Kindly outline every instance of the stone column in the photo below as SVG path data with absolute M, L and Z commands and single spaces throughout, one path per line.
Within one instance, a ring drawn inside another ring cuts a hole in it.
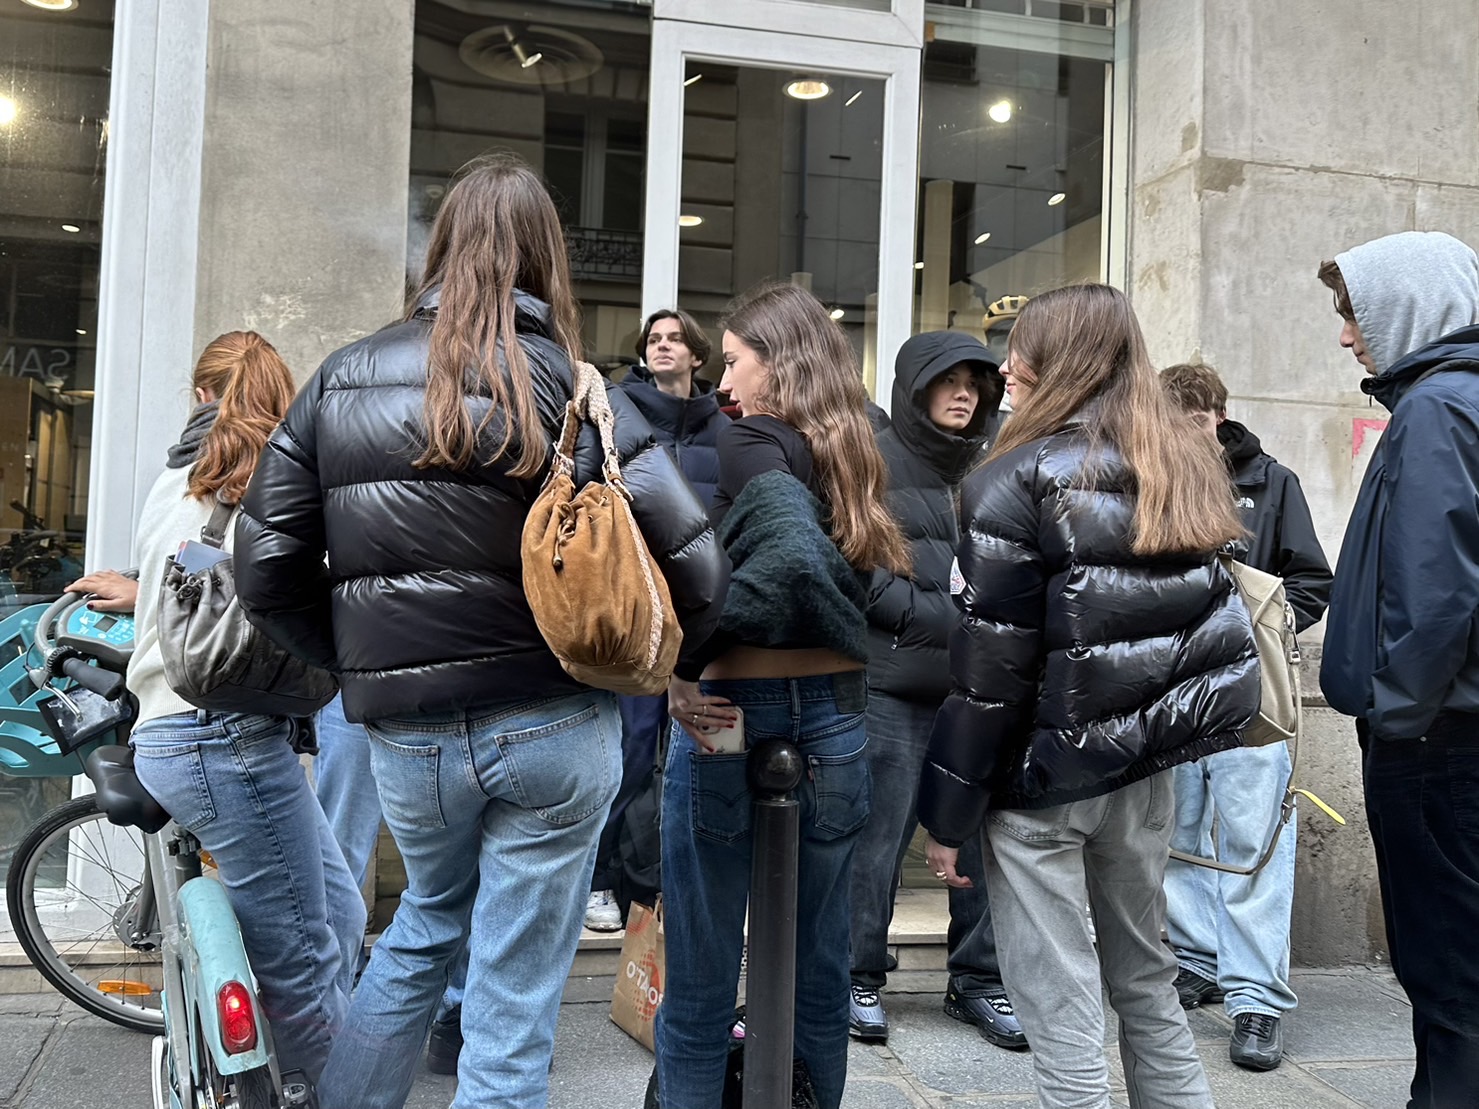
M 1230 415 L 1252 427 L 1268 451 L 1299 474 L 1332 565 L 1366 460 L 1387 415 L 1358 391 L 1363 370 L 1335 341 L 1341 324 L 1315 274 L 1321 261 L 1365 240 L 1401 230 L 1445 230 L 1473 244 L 1479 241 L 1479 53 L 1472 0 L 1431 0 L 1397 9 L 1381 0 L 1351 0 L 1336 7 L 1267 0 L 1135 0 L 1131 25 L 1134 92 L 1129 289 L 1158 366 L 1199 357 L 1218 369 L 1231 391 Z M 1295 961 L 1355 961 L 1383 948 L 1379 913 L 1373 913 L 1374 866 L 1360 811 L 1358 756 L 1349 722 L 1318 708 L 1309 722 L 1305 781 L 1319 794 L 1342 797 L 1351 826 L 1336 831 L 1312 806 L 1303 805 L 1294 934 Z

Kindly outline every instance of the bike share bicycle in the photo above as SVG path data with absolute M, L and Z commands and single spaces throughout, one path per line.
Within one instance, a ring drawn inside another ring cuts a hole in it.
M 151 1057 L 154 1109 L 282 1109 L 314 1105 L 313 1092 L 300 1075 L 281 1075 L 237 922 L 222 885 L 204 874 L 211 862 L 191 833 L 175 824 L 137 780 L 126 738 L 136 710 L 122 680 L 133 646 L 133 617 L 90 611 L 83 595 L 69 594 L 47 607 L 35 606 L 0 622 L 0 653 L 24 652 L 0 671 L 0 772 L 66 774 L 83 764 L 98 792 L 58 806 L 33 826 L 16 850 L 7 879 L 7 903 L 18 940 L 36 969 L 65 996 L 88 1011 L 128 1028 L 155 1033 Z M 23 692 L 22 669 L 35 692 Z

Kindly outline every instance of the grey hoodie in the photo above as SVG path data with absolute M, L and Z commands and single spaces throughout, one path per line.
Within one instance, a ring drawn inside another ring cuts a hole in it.
M 1437 338 L 1476 322 L 1475 306 L 1479 301 L 1479 259 L 1471 247 L 1443 232 L 1404 232 L 1375 239 L 1336 256 L 1365 345 L 1375 364 L 1375 373 L 1381 374 L 1411 352 Z

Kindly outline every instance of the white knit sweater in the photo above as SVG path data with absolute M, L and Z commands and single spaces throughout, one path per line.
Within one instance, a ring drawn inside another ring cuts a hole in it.
M 214 509 L 214 501 L 199 501 L 188 494 L 189 467 L 164 470 L 150 490 L 140 516 L 134 550 L 134 561 L 139 570 L 139 595 L 136 607 L 135 649 L 126 676 L 127 686 L 139 701 L 139 723 L 171 714 L 194 713 L 197 709 L 174 693 L 166 679 L 158 635 L 157 608 L 167 560 L 174 558 L 182 541 L 200 538 L 201 529 L 207 524 Z M 234 529 L 228 526 L 225 547 L 231 549 Z

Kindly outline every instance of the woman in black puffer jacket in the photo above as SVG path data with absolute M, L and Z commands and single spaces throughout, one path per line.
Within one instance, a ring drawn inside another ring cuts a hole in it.
M 958 886 L 957 846 L 986 823 L 986 869 L 1003 977 L 1033 1052 L 1043 1106 L 1109 1105 L 1108 1072 L 1102 1049 L 1101 963 L 1119 1025 L 1131 1104 L 1209 1107 L 1213 1104 L 1173 983 L 1178 966 L 1159 938 L 1166 910 L 1162 884 L 1171 833 L 1172 789 L 1167 768 L 1238 744 L 1259 703 L 1259 670 L 1247 612 L 1215 552 L 1242 533 L 1218 452 L 1169 411 L 1128 301 L 1107 285 L 1062 288 L 1030 301 L 1013 330 L 1004 375 L 1016 409 L 987 463 L 963 485 L 958 591 L 964 619 L 950 641 L 953 690 L 936 720 L 919 800 L 919 819 L 932 835 L 926 853 L 939 878 Z M 1097 957 L 1082 907 L 1088 901 L 1098 927 Z
M 582 924 L 596 842 L 620 776 L 620 724 L 614 695 L 582 687 L 566 674 L 545 644 L 523 594 L 519 540 L 526 515 L 541 487 L 572 388 L 571 357 L 580 340 L 564 241 L 555 208 L 536 173 L 506 155 L 475 162 L 450 191 L 433 227 L 424 283 L 408 318 L 331 355 L 269 441 L 243 504 L 234 544 L 239 595 L 250 617 L 286 648 L 339 674 L 346 717 L 366 724 L 382 809 L 406 864 L 407 889 L 361 980 L 319 1086 L 323 1109 L 393 1109 L 403 1104 L 453 957 L 468 946 L 457 1106 L 543 1107 L 559 1002 Z M 667 581 L 684 633 L 702 640 L 718 619 L 727 568 L 701 504 L 623 393 L 612 390 L 617 448 L 637 523 Z M 577 449 L 576 488 L 600 474 L 600 451 L 588 427 Z

